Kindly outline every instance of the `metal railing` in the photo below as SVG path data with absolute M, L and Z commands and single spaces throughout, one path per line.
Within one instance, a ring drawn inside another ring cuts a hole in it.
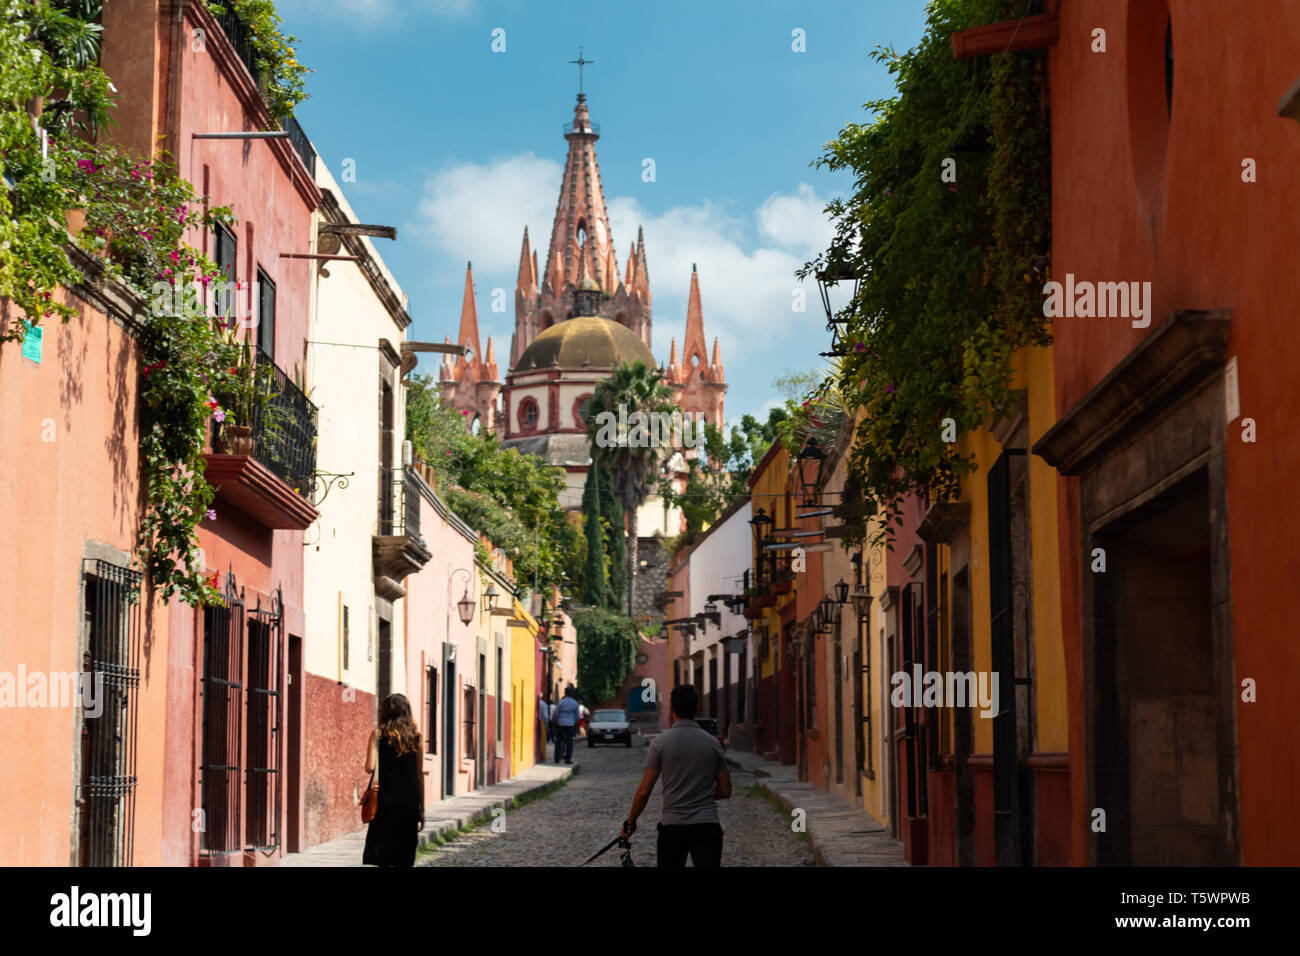
M 294 149 L 308 171 L 314 180 L 316 168 L 316 154 L 309 140 L 298 121 L 292 115 L 284 120 L 283 127 L 289 134 L 289 140 Z
M 412 472 L 405 468 L 382 468 L 379 497 L 378 534 L 382 536 L 405 536 L 417 539 L 421 538 L 419 512 L 420 493 Z
M 254 411 L 252 428 L 256 443 L 253 457 L 291 487 L 304 499 L 311 501 L 314 496 L 318 410 L 286 373 L 263 355 L 259 354 L 258 362 L 270 379 L 271 399 Z
M 265 75 L 257 66 L 258 55 L 252 41 L 250 32 L 236 13 L 230 10 L 215 17 L 235 51 L 237 58 L 244 64 L 260 93 L 265 94 Z M 281 127 L 289 133 L 289 141 L 313 179 L 315 175 L 315 153 L 304 131 L 294 117 L 288 116 Z

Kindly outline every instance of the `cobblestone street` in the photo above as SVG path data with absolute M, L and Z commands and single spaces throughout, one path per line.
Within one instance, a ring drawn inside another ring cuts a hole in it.
M 589 748 L 583 740 L 575 741 L 574 766 L 581 769 L 563 787 L 505 815 L 505 832 L 494 832 L 488 823 L 420 856 L 418 866 L 577 866 L 616 836 L 641 776 L 648 740 L 634 737 L 634 747 L 608 746 Z M 813 854 L 807 839 L 790 831 L 789 814 L 751 791 L 755 776 L 732 768 L 732 798 L 717 803 L 724 834 L 723 866 L 813 866 Z M 658 784 L 632 838 L 632 857 L 638 867 L 656 865 L 655 835 L 662 802 Z M 614 847 L 590 866 L 619 866 L 620 851 Z

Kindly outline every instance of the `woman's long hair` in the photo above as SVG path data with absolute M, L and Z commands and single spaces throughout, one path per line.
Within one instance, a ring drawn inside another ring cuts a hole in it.
M 379 728 L 381 735 L 387 739 L 394 752 L 399 755 L 419 752 L 421 738 L 412 717 L 408 699 L 403 694 L 392 694 L 381 703 L 379 714 Z

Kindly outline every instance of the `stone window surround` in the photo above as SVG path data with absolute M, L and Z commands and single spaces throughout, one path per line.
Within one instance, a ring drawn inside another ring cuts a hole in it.
M 1236 702 L 1227 491 L 1226 409 L 1223 370 L 1229 348 L 1230 314 L 1227 310 L 1175 310 L 1034 444 L 1033 451 L 1062 474 L 1078 478 L 1081 540 L 1082 603 L 1077 624 L 1082 638 L 1087 806 L 1095 806 L 1098 798 L 1097 760 L 1101 742 L 1098 738 L 1098 640 L 1092 625 L 1103 594 L 1095 575 L 1087 572 L 1089 556 L 1110 528 L 1199 474 L 1208 482 L 1211 568 L 1212 653 L 1216 666 L 1213 693 L 1217 702 L 1217 748 L 1220 764 L 1220 818 L 1224 833 L 1219 849 L 1223 863 L 1240 863 Z M 1098 863 L 1096 843 L 1088 844 L 1089 866 Z

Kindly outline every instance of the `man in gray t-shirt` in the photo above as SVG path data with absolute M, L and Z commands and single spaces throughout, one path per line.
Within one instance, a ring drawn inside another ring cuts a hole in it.
M 674 689 L 670 696 L 671 728 L 653 739 L 649 747 L 642 779 L 621 834 L 625 839 L 635 831 L 637 819 L 644 809 L 656 782 L 662 777 L 663 812 L 658 829 L 657 859 L 659 867 L 684 867 L 688 853 L 695 867 L 720 866 L 723 833 L 714 801 L 728 798 L 731 793 L 730 775 L 720 741 L 694 721 L 699 699 L 693 686 L 683 685 Z

